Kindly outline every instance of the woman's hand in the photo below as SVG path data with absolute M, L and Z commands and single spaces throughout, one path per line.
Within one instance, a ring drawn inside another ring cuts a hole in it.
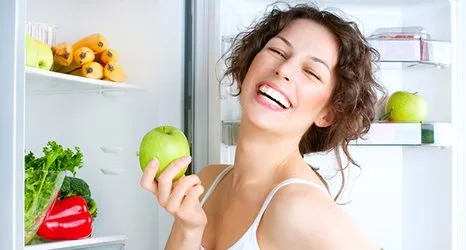
M 204 189 L 198 176 L 196 175 L 183 176 L 178 180 L 173 182 L 174 177 L 186 166 L 191 162 L 191 157 L 188 156 L 177 159 L 170 164 L 158 178 L 155 182 L 155 178 L 160 163 L 155 159 L 151 161 L 145 169 L 142 177 L 140 183 L 143 188 L 153 193 L 156 197 L 160 205 L 170 214 L 175 217 L 175 223 L 178 229 L 190 231 L 195 231 L 199 229 L 203 230 L 207 222 L 207 218 L 204 211 L 201 206 L 199 198 L 204 191 Z

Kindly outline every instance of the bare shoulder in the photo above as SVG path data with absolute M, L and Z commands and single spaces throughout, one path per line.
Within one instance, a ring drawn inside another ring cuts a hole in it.
M 204 190 L 207 190 L 211 185 L 214 181 L 216 177 L 220 174 L 221 171 L 227 167 L 229 166 L 227 165 L 217 164 L 213 164 L 203 167 L 197 174 L 199 178 L 201 181 L 201 183 L 204 188 Z M 205 192 L 201 195 L 200 199 L 202 199 L 205 194 Z
M 259 229 L 258 238 L 260 243 L 275 245 L 280 249 L 292 246 L 296 249 L 324 249 L 335 250 L 339 249 L 356 250 L 374 250 L 378 249 L 359 228 L 349 215 L 335 203 L 330 195 L 317 188 L 304 184 L 292 184 L 283 187 L 277 192 L 266 210 Z M 272 236 L 281 235 L 279 238 Z

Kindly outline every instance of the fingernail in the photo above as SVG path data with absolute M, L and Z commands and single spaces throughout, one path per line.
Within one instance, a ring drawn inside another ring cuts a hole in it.
M 158 165 L 158 159 L 157 158 L 153 158 L 150 163 L 150 166 L 154 168 L 155 167 Z
M 185 161 L 188 161 L 186 162 L 191 161 L 192 157 L 191 159 L 191 156 L 186 156 L 185 159 Z

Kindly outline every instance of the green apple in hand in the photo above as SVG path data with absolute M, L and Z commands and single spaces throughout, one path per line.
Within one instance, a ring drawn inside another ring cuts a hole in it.
M 148 164 L 153 158 L 157 158 L 160 164 L 155 178 L 157 179 L 164 170 L 169 166 L 171 162 L 179 158 L 190 155 L 190 149 L 188 140 L 182 131 L 175 127 L 166 125 L 155 128 L 147 132 L 140 143 L 139 156 L 140 167 L 144 171 Z M 188 165 L 175 176 L 174 180 L 178 180 L 187 171 Z
M 428 108 L 427 107 L 427 103 L 423 97 L 417 93 L 413 93 L 405 91 L 395 91 L 389 98 L 386 105 L 386 111 L 388 116 L 388 120 L 395 122 L 414 123 L 418 123 L 423 122 L 427 115 Z
M 54 60 L 52 50 L 47 44 L 41 41 L 37 40 L 33 38 L 27 34 L 25 44 L 26 42 L 26 65 L 30 67 L 43 69 L 44 70 L 50 70 L 53 64 Z

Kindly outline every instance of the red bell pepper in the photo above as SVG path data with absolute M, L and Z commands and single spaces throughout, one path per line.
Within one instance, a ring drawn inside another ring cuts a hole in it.
M 37 235 L 42 238 L 48 240 L 72 240 L 85 238 L 89 237 L 92 232 L 92 216 L 88 210 L 87 204 L 84 198 L 80 196 L 72 196 L 67 198 L 57 201 L 50 212 L 44 220 L 37 232 Z

